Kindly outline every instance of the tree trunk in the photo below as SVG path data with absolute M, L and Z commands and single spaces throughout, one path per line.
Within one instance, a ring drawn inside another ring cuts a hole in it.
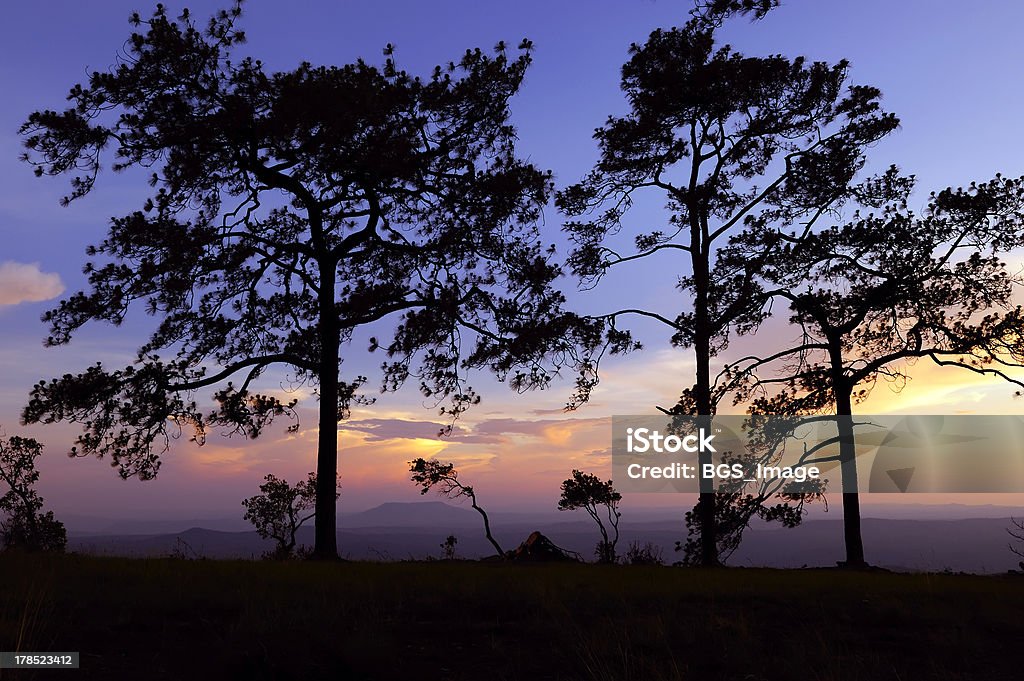
M 335 293 L 335 282 L 334 263 L 321 267 L 320 314 L 319 334 L 321 346 L 319 381 L 319 427 L 315 508 L 315 541 L 312 558 L 324 560 L 338 559 L 336 524 L 338 452 L 339 343 L 340 336 L 334 303 Z
M 598 551 L 598 560 L 602 563 L 614 563 L 614 547 L 609 538 L 607 530 L 600 518 L 595 509 L 593 516 L 597 522 L 602 539 Z
M 832 386 L 836 409 L 838 432 L 839 436 L 843 507 L 844 535 L 846 558 L 842 565 L 846 567 L 866 567 L 861 529 L 861 523 L 857 471 L 855 436 L 852 421 L 852 387 L 844 374 L 840 342 L 830 340 L 829 349 L 832 372 Z
M 695 295 L 694 306 L 694 348 L 696 368 L 694 395 L 698 427 L 710 430 L 710 416 L 714 413 L 710 389 L 711 381 L 711 337 L 709 311 L 708 307 L 710 256 L 705 247 L 694 247 L 692 253 Z M 704 566 L 714 566 L 719 564 L 715 507 L 717 502 L 712 479 L 705 479 L 702 473 L 706 464 L 712 463 L 712 453 L 700 451 L 698 455 L 700 495 L 697 507 L 700 531 L 700 563 Z M 700 232 L 691 235 L 691 244 L 703 246 Z
M 619 527 L 618 527 L 620 515 L 618 514 L 617 510 L 609 508 L 609 521 L 614 531 L 614 536 L 611 542 L 612 553 L 615 554 L 615 550 L 620 537 Z
M 505 556 L 505 552 L 492 535 L 488 516 L 483 508 L 482 508 L 477 505 L 475 496 L 470 496 L 471 507 L 481 515 L 483 520 L 486 538 L 496 550 L 499 556 L 503 557 Z

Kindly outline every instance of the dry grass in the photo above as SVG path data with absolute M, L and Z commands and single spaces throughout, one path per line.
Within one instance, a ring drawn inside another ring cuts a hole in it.
M 39 648 L 82 652 L 82 670 L 62 673 L 80 679 L 497 679 L 628 681 L 731 679 L 746 681 L 807 679 L 825 681 L 992 680 L 1024 678 L 1024 664 L 1011 648 L 1024 639 L 1024 579 L 944 575 L 902 575 L 829 571 L 717 570 L 579 565 L 511 565 L 464 563 L 270 563 L 2 555 L 0 559 L 0 650 Z

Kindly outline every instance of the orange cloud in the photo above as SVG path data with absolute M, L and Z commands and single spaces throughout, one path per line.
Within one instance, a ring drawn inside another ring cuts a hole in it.
M 904 384 L 890 384 L 880 380 L 868 399 L 855 409 L 861 413 L 952 414 L 1019 414 L 1024 404 L 1012 395 L 1018 387 L 995 376 L 983 376 L 962 368 L 939 366 L 930 361 L 921 361 L 904 368 L 910 379 Z M 1024 380 L 1024 374 L 1015 376 Z

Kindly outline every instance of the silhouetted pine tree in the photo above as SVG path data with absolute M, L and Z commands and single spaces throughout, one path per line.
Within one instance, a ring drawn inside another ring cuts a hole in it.
M 938 365 L 958 367 L 1024 387 L 1024 382 L 1006 372 L 1008 368 L 1024 366 L 1024 311 L 1014 300 L 1024 279 L 1009 270 L 1000 256 L 1024 243 L 1024 179 L 996 178 L 989 182 L 933 193 L 921 215 L 906 207 L 915 182 L 891 170 L 878 182 L 866 184 L 861 198 L 883 199 L 855 213 L 850 221 L 811 233 L 784 235 L 761 273 L 763 299 L 779 298 L 789 303 L 790 321 L 801 329 L 801 340 L 776 352 L 736 360 L 719 379 L 740 401 L 754 397 L 754 411 L 765 414 L 831 414 L 848 417 L 880 379 L 898 387 L 906 381 L 910 362 L 926 359 Z M 851 418 L 837 419 L 840 466 L 845 492 L 843 496 L 846 566 L 866 565 L 861 532 L 854 431 Z M 734 238 L 728 256 L 743 259 L 767 237 L 756 228 Z
M 608 313 L 605 318 L 613 327 L 625 315 L 641 315 L 661 323 L 671 335 L 672 344 L 692 351 L 696 366 L 694 383 L 670 412 L 682 415 L 713 416 L 721 396 L 712 385 L 714 358 L 727 348 L 731 334 L 753 332 L 769 313 L 761 303 L 759 274 L 771 249 L 725 262 L 718 259 L 718 249 L 745 225 L 761 225 L 768 232 L 782 232 L 797 224 L 810 230 L 821 216 L 843 204 L 854 192 L 852 181 L 864 163 L 866 148 L 898 127 L 896 117 L 881 110 L 877 88 L 847 85 L 847 62 L 829 64 L 779 56 L 749 58 L 715 42 L 720 24 L 736 13 L 753 12 L 757 18 L 769 11 L 775 2 L 716 1 L 699 3 L 694 17 L 684 27 L 653 31 L 645 44 L 630 46 L 631 57 L 622 69 L 621 87 L 629 103 L 628 114 L 610 117 L 594 134 L 601 153 L 595 168 L 579 183 L 558 193 L 558 206 L 568 215 L 582 217 L 564 225 L 575 246 L 569 263 L 585 284 L 592 287 L 614 266 L 645 258 L 652 267 L 668 267 L 679 273 L 678 288 L 688 299 L 677 312 L 663 313 L 654 309 L 625 308 Z M 628 209 L 642 192 L 656 192 L 666 203 L 665 226 L 637 235 L 625 251 L 613 237 L 624 228 Z M 701 536 L 701 564 L 710 565 L 719 562 L 715 536 L 715 498 L 709 481 L 702 481 L 696 528 Z
M 395 390 L 412 376 L 428 398 L 453 401 L 441 412 L 457 414 L 478 399 L 466 382 L 466 370 L 486 366 L 519 390 L 547 384 L 550 366 L 573 362 L 576 347 L 593 341 L 593 329 L 562 313 L 563 296 L 550 286 L 560 271 L 537 239 L 536 221 L 552 190 L 551 175 L 516 157 L 508 106 L 530 63 L 530 43 L 524 40 L 517 56 L 500 43 L 492 56 L 476 48 L 421 79 L 396 68 L 388 47 L 382 68 L 360 61 L 339 67 L 302 64 L 290 71 L 269 74 L 259 60 L 234 56 L 245 35 L 235 26 L 241 12 L 239 3 L 199 26 L 187 12 L 175 21 L 160 6 L 149 20 L 135 15 L 124 58 L 109 72 L 96 72 L 70 92 L 70 109 L 31 113 L 21 130 L 37 175 L 73 175 L 67 203 L 90 192 L 105 160 L 114 170 L 141 169 L 151 174 L 152 194 L 142 209 L 112 220 L 107 238 L 89 250 L 89 290 L 72 295 L 44 318 L 52 327 L 48 345 L 63 345 L 89 320 L 121 324 L 131 307 L 141 307 L 160 321 L 131 366 L 112 370 L 98 364 L 81 373 L 38 383 L 23 416 L 29 422 L 68 420 L 84 424 L 77 454 L 109 455 L 123 476 L 153 477 L 171 435 L 188 426 L 200 442 L 210 427 L 225 426 L 255 438 L 274 417 L 291 414 L 294 403 L 252 391 L 257 378 L 275 364 L 315 387 L 319 403 L 315 556 L 334 558 L 338 420 L 345 416 L 366 377 L 342 374 L 342 351 L 358 329 L 382 322 L 370 349 L 384 350 L 384 389 Z M 216 387 L 216 409 L 204 412 L 194 399 L 196 390 Z

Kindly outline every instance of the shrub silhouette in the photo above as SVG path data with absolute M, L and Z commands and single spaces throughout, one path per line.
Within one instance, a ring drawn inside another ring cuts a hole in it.
M 624 563 L 631 565 L 663 565 L 664 561 L 662 548 L 651 542 L 646 542 L 642 544 L 638 541 L 634 541 L 630 543 L 624 557 Z
M 442 559 L 447 560 L 454 560 L 456 557 L 456 548 L 458 541 L 457 537 L 453 535 L 449 535 L 440 545 L 442 552 Z
M 621 515 L 617 508 L 622 496 L 614 488 L 611 480 L 603 481 L 595 475 L 573 470 L 572 477 L 562 482 L 561 495 L 558 504 L 558 510 L 571 510 L 584 509 L 597 524 L 602 538 L 598 543 L 595 551 L 598 561 L 604 563 L 616 563 L 616 545 L 619 538 L 618 522 Z
M 265 482 L 259 486 L 261 494 L 243 500 L 242 504 L 246 510 L 243 518 L 253 524 L 258 534 L 265 539 L 273 539 L 276 543 L 275 549 L 267 556 L 278 559 L 285 559 L 293 557 L 296 546 L 296 535 L 301 526 L 316 516 L 315 506 L 317 486 L 317 474 L 310 472 L 307 479 L 293 485 L 271 474 L 265 475 Z M 340 496 L 340 489 L 336 483 L 335 490 L 336 498 Z
M 0 482 L 7 488 L 0 497 L 0 546 L 12 550 L 64 552 L 67 542 L 67 534 L 63 523 L 56 519 L 52 511 L 42 512 L 44 501 L 34 488 L 39 476 L 34 462 L 42 453 L 43 446 L 34 439 L 13 436 L 9 438 L 0 437 Z

